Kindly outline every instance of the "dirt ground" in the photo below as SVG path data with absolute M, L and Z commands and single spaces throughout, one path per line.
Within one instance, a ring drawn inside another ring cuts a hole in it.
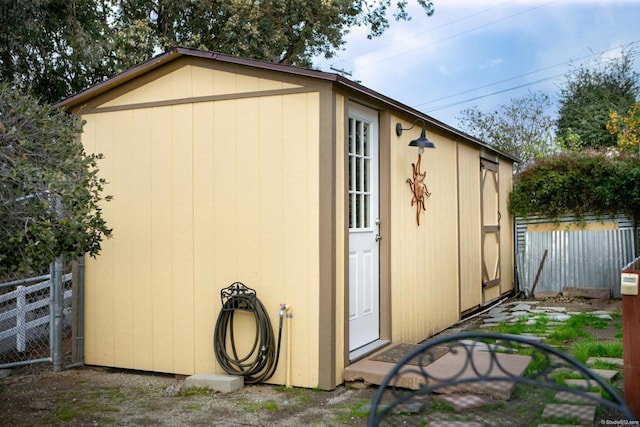
M 356 389 L 342 385 L 331 391 L 323 391 L 267 385 L 249 385 L 238 391 L 226 394 L 201 390 L 185 390 L 182 379 L 174 376 L 110 369 L 90 366 L 53 373 L 50 365 L 35 365 L 0 373 L 0 415 L 0 426 L 92 426 L 110 425 L 125 426 L 307 426 L 366 425 L 366 405 L 373 399 L 376 387 Z M 544 305 L 566 306 L 569 311 L 583 311 L 604 310 L 621 312 L 621 300 L 573 300 L 555 298 L 544 301 Z M 474 329 L 480 323 L 480 317 L 474 317 L 444 332 L 451 333 Z M 488 413 L 503 412 L 486 410 L 478 416 L 483 419 Z

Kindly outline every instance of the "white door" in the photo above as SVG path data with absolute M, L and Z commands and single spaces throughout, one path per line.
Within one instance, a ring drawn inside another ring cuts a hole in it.
M 348 154 L 349 202 L 349 351 L 355 350 L 379 339 L 379 266 L 378 175 L 378 116 L 376 111 L 360 106 L 352 105 L 349 110 Z

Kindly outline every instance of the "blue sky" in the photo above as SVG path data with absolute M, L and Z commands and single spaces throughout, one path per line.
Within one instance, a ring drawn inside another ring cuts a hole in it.
M 494 111 L 514 98 L 526 96 L 529 91 L 542 91 L 556 100 L 559 87 L 566 81 L 566 73 L 574 66 L 595 61 L 606 61 L 619 56 L 623 47 L 635 47 L 634 62 L 636 70 L 640 71 L 640 0 L 434 0 L 435 14 L 429 18 L 421 11 L 414 0 L 410 0 L 411 22 L 391 22 L 391 26 L 382 37 L 368 40 L 364 29 L 351 29 L 345 49 L 329 60 L 316 59 L 315 64 L 325 71 L 331 71 L 330 67 L 352 73 L 347 77 L 457 128 L 461 110 L 475 106 L 485 112 Z

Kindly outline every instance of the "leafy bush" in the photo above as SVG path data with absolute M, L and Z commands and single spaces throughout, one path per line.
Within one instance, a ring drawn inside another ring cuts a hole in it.
M 515 181 L 515 188 L 510 196 L 509 209 L 512 214 L 526 218 L 532 215 L 543 215 L 552 219 L 558 219 L 561 214 L 572 214 L 581 220 L 588 213 L 602 215 L 623 213 L 637 221 L 640 217 L 640 189 L 637 184 L 640 180 L 640 157 L 635 153 L 628 152 L 618 153 L 588 150 L 558 154 L 539 160 L 519 173 Z
M 102 239 L 109 236 L 111 232 L 101 214 L 99 203 L 102 199 L 110 199 L 101 195 L 105 182 L 97 176 L 97 161 L 100 155 L 87 155 L 78 140 L 78 136 L 82 130 L 82 123 L 77 119 L 47 105 L 40 104 L 37 99 L 23 94 L 8 84 L 0 82 L 0 276 L 10 273 L 29 273 L 42 270 L 56 257 L 61 255 L 73 258 L 88 253 L 95 256 L 99 252 Z

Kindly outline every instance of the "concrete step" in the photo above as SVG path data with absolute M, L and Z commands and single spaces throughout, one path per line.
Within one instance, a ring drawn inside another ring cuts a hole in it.
M 185 379 L 185 386 L 188 388 L 207 388 L 212 390 L 226 393 L 235 391 L 241 389 L 244 385 L 244 377 L 240 376 L 236 376 L 216 374 L 203 373 L 190 376 Z
M 488 396 L 479 395 L 467 393 L 462 394 L 440 395 L 435 398 L 448 403 L 457 412 L 481 406 L 498 403 L 498 401 Z
M 554 397 L 555 401 L 567 403 L 594 403 L 594 401 L 584 396 L 574 393 L 563 391 L 558 391 Z M 595 392 L 589 392 L 588 394 L 594 397 L 600 397 L 600 394 Z
M 583 427 L 579 425 L 555 424 L 539 424 L 538 427 Z
M 553 404 L 555 403 L 551 403 L 546 405 L 541 418 L 565 418 L 570 417 L 579 420 L 580 424 L 587 425 L 593 425 L 595 420 L 596 407 L 591 405 Z
M 483 427 L 484 424 L 477 422 L 452 421 L 442 420 L 438 420 L 436 421 L 432 421 L 427 424 L 427 427 Z
M 608 381 L 610 381 L 615 378 L 618 374 L 618 370 L 597 369 L 591 369 L 592 372 L 604 379 Z

